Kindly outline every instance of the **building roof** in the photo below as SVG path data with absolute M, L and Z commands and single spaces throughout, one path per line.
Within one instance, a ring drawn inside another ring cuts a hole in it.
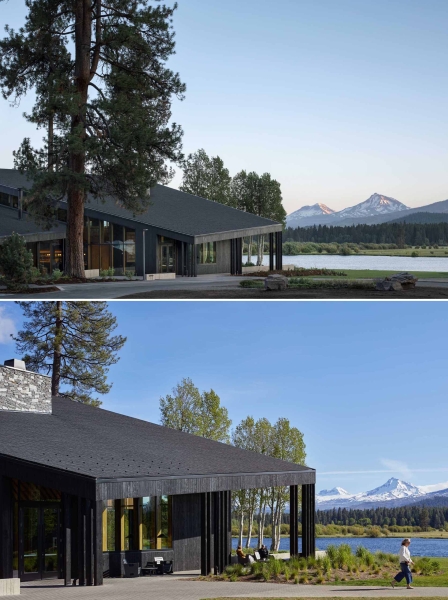
M 310 468 L 185 433 L 145 421 L 102 409 L 89 406 L 63 398 L 53 398 L 53 414 L 43 414 L 0 411 L 0 455 L 48 467 L 98 479 L 109 479 L 153 477 L 158 479 L 169 478 L 202 477 L 217 475 L 315 472 Z
M 43 226 L 36 224 L 25 212 L 20 220 L 18 214 L 18 210 L 5 206 L 0 205 L 0 238 L 7 237 L 13 232 L 26 236 L 27 241 L 33 241 L 65 238 L 65 225 L 61 223 L 57 224 L 49 230 L 45 230 Z
M 282 229 L 280 223 L 215 202 L 162 185 L 156 185 L 151 190 L 151 206 L 142 214 L 136 215 L 131 211 L 121 207 L 113 197 L 106 198 L 104 202 L 91 198 L 86 202 L 86 207 L 111 216 L 115 216 L 158 228 L 190 236 L 198 236 L 261 228 L 270 228 L 274 231 Z M 27 177 L 14 170 L 0 169 L 0 185 L 16 188 L 21 187 L 25 189 L 31 187 Z

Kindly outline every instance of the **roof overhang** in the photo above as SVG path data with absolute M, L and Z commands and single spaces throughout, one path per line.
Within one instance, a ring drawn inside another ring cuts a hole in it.
M 198 235 L 194 236 L 194 243 L 199 244 L 207 242 L 221 241 L 231 239 L 260 235 L 265 235 L 271 233 L 282 231 L 283 227 L 282 224 L 273 224 L 275 225 L 262 226 L 253 228 L 239 229 L 229 231 Z

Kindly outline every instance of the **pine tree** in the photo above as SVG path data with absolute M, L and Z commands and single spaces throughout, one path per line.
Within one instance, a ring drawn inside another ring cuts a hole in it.
M 84 277 L 83 244 L 83 219 L 84 205 L 89 195 L 99 199 L 113 195 L 121 205 L 139 214 L 150 206 L 150 188 L 156 184 L 168 182 L 174 173 L 166 161 L 182 161 L 181 147 L 182 129 L 175 123 L 170 125 L 172 96 L 182 99 L 186 88 L 177 75 L 166 67 L 166 62 L 174 52 L 173 14 L 177 6 L 152 5 L 152 0 L 72 0 L 26 0 L 28 12 L 25 25 L 18 32 L 7 30 L 8 36 L 0 42 L 0 86 L 4 97 L 18 100 L 33 88 L 37 92 L 34 108 L 27 120 L 47 126 L 48 132 L 44 150 L 32 148 L 29 139 L 25 139 L 15 155 L 15 166 L 29 175 L 33 183 L 27 194 L 28 209 L 48 226 L 54 218 L 57 202 L 64 198 L 68 200 L 67 234 L 65 270 L 69 276 Z
M 26 320 L 23 330 L 19 331 L 15 338 L 17 349 L 23 356 L 24 360 L 31 370 L 52 375 L 52 395 L 68 397 L 74 400 L 95 406 L 101 405 L 101 401 L 93 397 L 92 393 L 107 394 L 112 384 L 107 383 L 108 368 L 119 360 L 117 353 L 125 343 L 126 338 L 111 333 L 117 328 L 116 318 L 108 311 L 106 302 L 57 302 L 18 302 Z

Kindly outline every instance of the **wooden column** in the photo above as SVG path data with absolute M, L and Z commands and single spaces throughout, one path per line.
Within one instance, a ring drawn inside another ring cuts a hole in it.
M 211 572 L 211 543 L 212 521 L 211 493 L 207 492 L 201 494 L 201 575 L 209 575 Z
M 79 585 L 82 586 L 86 585 L 87 552 L 86 543 L 87 524 L 86 513 L 86 499 L 78 497 L 77 499 L 78 511 L 78 529 L 77 533 L 78 545 L 77 551 L 78 557 L 78 575 Z
M 299 554 L 298 545 L 298 486 L 293 484 L 290 488 L 290 553 L 291 557 Z
M 276 269 L 278 270 L 282 270 L 282 231 L 275 233 L 276 239 Z
M 302 555 L 306 557 L 315 556 L 315 484 L 306 484 L 302 486 Z
M 274 235 L 273 233 L 269 233 L 269 269 L 270 271 L 274 270 Z
M 0 579 L 13 578 L 13 503 L 11 479 L 6 477 L 0 476 Z
M 121 552 L 124 547 L 123 543 L 124 541 L 122 535 L 122 512 L 121 507 L 122 501 L 119 499 L 114 501 L 115 517 L 115 552 Z
M 95 501 L 94 506 L 94 569 L 93 578 L 94 576 L 94 586 L 103 585 L 103 570 L 104 572 L 103 563 L 103 513 L 106 507 L 106 503 L 103 501 Z
M 62 499 L 63 504 L 62 507 L 62 553 L 62 574 L 65 586 L 72 586 L 72 505 L 73 499 L 71 495 L 67 494 L 63 494 Z
M 94 584 L 94 542 L 95 538 L 94 525 L 94 514 L 95 502 L 87 499 L 85 504 L 86 508 L 86 585 L 90 586 Z

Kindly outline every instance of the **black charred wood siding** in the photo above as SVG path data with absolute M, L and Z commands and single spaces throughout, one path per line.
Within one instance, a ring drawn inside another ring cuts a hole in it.
M 199 570 L 201 563 L 201 494 L 185 494 L 173 497 L 172 511 L 173 541 L 173 549 L 175 560 L 175 571 L 195 570 Z

